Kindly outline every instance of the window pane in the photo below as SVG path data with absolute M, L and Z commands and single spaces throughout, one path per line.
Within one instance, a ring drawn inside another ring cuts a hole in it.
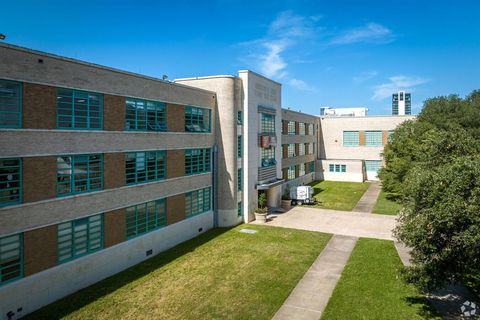
M 22 198 L 21 195 L 22 174 L 21 169 L 21 158 L 10 158 L 8 159 L 0 159 L 0 207 L 15 204 L 21 203 Z
M 103 189 L 103 158 L 101 154 L 94 154 L 92 155 L 86 155 L 64 156 L 57 157 L 57 195 L 65 195 L 88 192 Z
M 67 89 L 57 89 L 57 128 L 66 129 L 102 129 L 103 119 L 103 94 L 91 93 L 82 91 Z
M 10 81 L 4 80 L 0 80 L 0 128 L 21 128 L 22 126 L 21 122 L 22 112 L 22 84 L 17 82 Z
M 23 272 L 22 268 L 23 264 L 23 248 L 22 243 L 23 239 L 22 234 L 16 234 L 0 238 L 0 285 L 7 282 L 23 277 Z

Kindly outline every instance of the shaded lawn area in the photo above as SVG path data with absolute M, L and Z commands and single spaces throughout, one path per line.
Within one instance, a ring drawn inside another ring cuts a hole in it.
M 231 229 L 215 229 L 177 246 L 146 261 L 54 303 L 28 316 L 28 319 L 212 319 L 270 319 L 288 296 L 291 291 L 326 245 L 331 235 L 314 232 L 254 225 L 242 225 Z M 256 234 L 247 234 L 238 232 L 243 228 L 259 230 Z
M 381 192 L 373 209 L 372 213 L 391 215 L 396 215 L 398 214 L 400 209 L 401 209 L 401 205 L 398 203 L 388 198 L 390 194 L 386 192 L 382 191 Z
M 405 284 L 400 277 L 400 271 L 402 264 L 392 241 L 361 238 L 357 243 L 337 285 L 323 315 L 321 320 L 340 319 L 383 319 L 387 320 L 422 319 L 441 319 L 435 315 L 425 298 L 413 286 Z
M 352 210 L 368 188 L 370 183 L 366 182 L 362 183 L 358 182 L 349 182 L 327 181 L 314 181 L 308 184 L 314 188 L 314 196 L 318 202 L 314 207 L 339 210 L 350 211 Z

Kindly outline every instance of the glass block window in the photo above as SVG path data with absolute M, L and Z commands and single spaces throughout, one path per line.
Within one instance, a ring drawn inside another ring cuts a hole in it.
M 103 128 L 103 94 L 67 89 L 57 89 L 57 128 L 64 129 L 98 130 Z
M 103 189 L 103 158 L 101 154 L 91 154 L 89 155 L 61 156 L 57 157 L 57 196 L 61 196 L 89 192 Z
M 288 121 L 288 126 L 287 124 L 288 130 L 288 135 L 295 135 L 296 133 L 296 129 L 295 122 L 293 121 Z
M 242 158 L 243 150 L 243 142 L 241 134 L 240 136 L 237 136 L 237 156 L 238 158 Z
M 288 144 L 288 157 L 295 157 L 296 155 L 295 144 Z
M 388 142 L 392 142 L 393 135 L 394 131 L 393 130 L 389 130 L 388 133 Z
M 309 135 L 315 135 L 314 129 L 314 125 L 312 124 L 308 124 L 308 131 Z
M 161 180 L 165 178 L 166 174 L 166 151 L 151 151 L 149 152 L 133 152 L 125 154 L 126 174 L 126 184 L 133 184 Z
M 314 152 L 313 143 L 309 143 L 307 144 L 308 148 L 308 154 L 313 154 Z
M 197 215 L 210 210 L 211 208 L 211 187 L 205 188 L 186 193 L 185 195 L 186 211 L 186 216 L 189 217 Z
M 343 146 L 345 146 L 354 147 L 359 146 L 359 131 L 344 131 L 343 134 Z
M 242 168 L 241 168 L 237 170 L 238 174 L 237 172 L 237 189 L 238 191 L 242 191 L 243 181 L 243 172 Z
M 4 237 L 0 237 L 0 285 L 7 283 L 20 278 L 23 276 L 23 238 L 22 234 L 17 234 Z
M 276 164 L 275 155 L 275 148 L 273 147 L 269 147 L 271 148 L 262 148 L 261 151 L 261 161 L 262 167 L 268 167 Z
M 102 249 L 103 245 L 103 219 L 102 214 L 96 215 L 67 222 L 58 225 L 58 262 L 65 262 Z
M 201 173 L 210 172 L 211 168 L 211 148 L 205 148 L 203 149 L 189 149 L 185 150 L 185 171 L 186 175 L 200 174 Z
M 241 200 L 239 203 L 238 201 L 237 208 L 237 217 L 242 217 L 242 210 L 243 208 Z
M 9 158 L 7 159 L 0 159 L 0 207 L 21 203 L 22 201 L 22 163 L 20 158 Z
M 22 84 L 18 82 L 9 81 L 5 80 L 0 80 L 0 128 L 22 128 Z
M 275 133 L 275 115 L 263 113 L 261 113 L 261 124 L 260 131 L 262 134 L 267 133 Z
M 365 134 L 365 146 L 381 146 L 383 145 L 382 140 L 382 131 L 366 131 Z
M 304 135 L 306 134 L 305 129 L 305 123 L 300 122 L 299 125 L 299 135 Z
M 160 199 L 158 200 L 152 201 L 132 206 L 126 208 L 126 235 L 127 239 L 135 237 L 156 229 L 166 226 L 167 222 L 166 213 L 166 199 Z
M 295 170 L 295 166 L 293 165 L 294 166 L 289 166 L 287 172 L 287 176 L 288 180 L 291 180 L 297 178 L 295 177 L 296 173 Z
M 329 172 L 344 173 L 346 172 L 346 165 L 340 164 L 329 164 Z
M 129 131 L 153 131 L 160 132 L 167 131 L 166 116 L 166 104 L 162 102 L 143 100 L 141 99 L 127 98 L 126 103 L 125 128 Z
M 315 162 L 313 161 L 312 160 L 309 164 L 309 172 L 315 172 Z
M 382 161 L 380 160 L 365 160 L 365 163 L 366 171 L 373 172 L 378 172 L 382 167 Z
M 303 164 L 299 164 L 299 176 L 301 176 L 305 175 L 305 163 L 301 163 Z
M 242 125 L 243 123 L 243 115 L 242 111 L 238 111 L 237 114 L 237 123 L 238 125 Z
M 187 106 L 185 108 L 185 131 L 190 132 L 211 132 L 211 110 L 209 109 L 197 107 Z
M 300 156 L 305 155 L 305 145 L 304 143 L 300 143 L 299 146 L 299 154 Z

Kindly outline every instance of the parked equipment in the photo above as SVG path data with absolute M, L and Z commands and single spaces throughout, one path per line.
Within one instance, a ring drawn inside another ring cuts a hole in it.
M 297 186 L 299 187 L 294 187 L 290 189 L 290 198 L 293 206 L 294 205 L 311 204 L 315 204 L 316 200 L 314 197 L 314 192 L 313 187 L 309 186 Z

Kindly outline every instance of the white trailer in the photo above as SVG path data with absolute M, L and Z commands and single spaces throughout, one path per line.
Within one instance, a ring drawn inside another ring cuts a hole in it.
M 315 204 L 316 200 L 314 197 L 314 192 L 313 187 L 309 186 L 297 186 L 299 187 L 294 187 L 290 189 L 290 196 L 292 204 L 293 205 L 311 204 Z

